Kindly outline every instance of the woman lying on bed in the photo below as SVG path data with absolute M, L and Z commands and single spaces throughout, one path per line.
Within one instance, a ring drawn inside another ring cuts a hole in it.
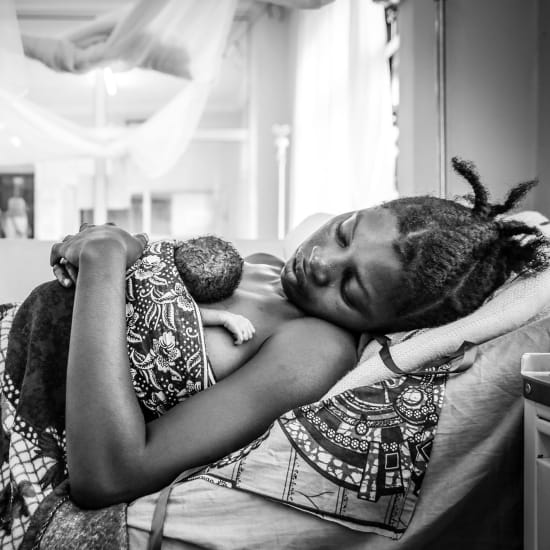
M 175 407 L 162 417 L 145 424 L 128 372 L 124 286 L 125 270 L 143 253 L 144 241 L 112 226 L 89 227 L 53 247 L 50 260 L 60 282 L 69 276 L 60 261 L 64 258 L 78 269 L 68 365 L 66 416 L 68 469 L 73 499 L 83 507 L 102 507 L 159 490 L 187 468 L 211 462 L 254 440 L 283 412 L 318 399 L 357 362 L 355 335 L 363 331 L 391 332 L 447 323 L 474 310 L 513 272 L 528 273 L 544 268 L 543 239 L 536 230 L 520 223 L 500 221 L 494 217 L 511 209 L 532 185 L 516 186 L 503 205 L 492 205 L 472 166 L 454 159 L 454 168 L 470 182 L 475 194 L 473 209 L 452 201 L 428 197 L 398 199 L 377 207 L 336 216 L 302 243 L 286 264 L 274 257 L 256 256 L 257 263 L 246 263 L 240 288 L 220 306 L 249 318 L 257 328 L 255 337 L 237 348 L 222 329 L 206 328 L 206 346 L 218 383 Z
M 317 400 L 356 363 L 356 335 L 363 331 L 393 332 L 449 322 L 476 309 L 512 272 L 531 273 L 545 266 L 544 240 L 537 230 L 519 223 L 500 221 L 494 217 L 511 209 L 532 185 L 518 185 L 503 205 L 492 206 L 471 165 L 455 161 L 455 168 L 471 183 L 475 197 L 472 208 L 451 201 L 425 197 L 402 199 L 374 208 L 336 216 L 301 244 L 286 264 L 268 255 L 253 255 L 245 265 L 242 282 L 231 297 L 211 306 L 246 316 L 257 328 L 254 338 L 237 347 L 226 329 L 205 327 L 206 350 L 217 381 L 211 388 L 204 373 L 209 372 L 198 315 L 193 304 L 170 278 L 171 269 L 156 272 L 170 255 L 153 258 L 168 246 L 166 241 L 144 246 L 144 240 L 113 226 L 90 227 L 52 247 L 51 263 L 60 282 L 68 280 L 70 264 L 80 267 L 75 289 L 68 291 L 54 281 L 38 287 L 20 307 L 0 310 L 0 368 L 4 362 L 7 330 L 11 327 L 2 385 L 3 443 L 0 501 L 0 544 L 14 547 L 24 536 L 23 547 L 33 547 L 60 502 L 66 502 L 67 462 L 72 497 L 83 507 L 103 507 L 157 491 L 189 467 L 208 464 L 264 435 L 282 413 Z M 173 389 L 173 359 L 177 359 L 195 377 Z M 155 295 L 155 300 L 143 309 L 133 298 Z M 149 350 L 143 353 L 132 346 L 135 341 L 148 342 Z M 98 513 L 112 513 L 123 523 L 118 507 L 110 507 Z M 166 374 L 168 385 L 158 384 Z

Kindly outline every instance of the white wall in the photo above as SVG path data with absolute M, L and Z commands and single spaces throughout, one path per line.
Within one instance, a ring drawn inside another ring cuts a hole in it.
M 494 199 L 500 199 L 512 184 L 537 177 L 537 53 L 536 0 L 454 0 L 447 2 L 447 95 L 448 137 L 447 148 L 449 157 L 457 155 L 475 162 L 484 181 L 491 191 Z M 469 187 L 455 177 L 449 178 L 449 191 L 451 196 L 469 191 Z M 524 204 L 533 207 L 532 198 Z
M 538 137 L 537 157 L 538 167 L 539 185 L 535 192 L 534 197 L 535 204 L 538 210 L 550 217 L 550 3 L 546 0 L 538 0 L 538 27 L 537 31 L 539 52 L 538 59 Z
M 438 189 L 437 176 L 438 163 L 437 156 L 437 108 L 435 91 L 436 55 L 434 27 L 435 7 L 435 0 L 403 0 L 398 9 L 400 42 L 399 54 L 399 72 L 400 100 L 398 116 L 399 137 L 398 144 L 399 150 L 397 168 L 397 181 L 398 191 L 401 196 L 429 194 L 437 194 Z
M 452 156 L 457 155 L 475 162 L 494 199 L 500 199 L 513 183 L 541 176 L 540 189 L 526 201 L 525 208 L 536 208 L 547 213 L 549 209 L 550 162 L 545 152 L 550 144 L 550 45 L 544 36 L 540 60 L 537 33 L 537 4 L 541 6 L 540 26 L 547 28 L 550 21 L 550 7 L 545 0 L 454 0 L 446 2 L 447 66 L 447 167 Z M 398 172 L 400 194 L 437 193 L 437 124 L 435 96 L 435 80 L 436 76 L 434 23 L 435 7 L 433 0 L 404 0 L 400 6 L 401 58 L 400 152 Z M 455 175 L 448 175 L 448 197 L 470 191 Z M 540 93 L 541 110 L 537 104 Z
M 264 15 L 254 25 L 251 30 L 250 53 L 251 57 L 249 122 L 250 132 L 250 178 L 256 184 L 255 196 L 250 197 L 250 209 L 257 212 L 252 237 L 269 238 L 277 235 L 278 212 L 277 207 L 278 196 L 277 173 L 274 139 L 272 128 L 274 124 L 288 124 L 291 120 L 291 112 L 290 19 L 287 13 L 274 10 L 282 17 Z

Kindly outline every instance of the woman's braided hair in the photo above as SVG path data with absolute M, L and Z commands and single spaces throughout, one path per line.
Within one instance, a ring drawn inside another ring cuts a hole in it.
M 405 286 L 398 308 L 399 320 L 397 330 L 404 330 L 446 324 L 472 312 L 514 273 L 521 275 L 533 275 L 549 266 L 548 241 L 538 229 L 518 221 L 506 220 L 496 217 L 509 211 L 536 185 L 536 181 L 521 183 L 512 189 L 503 204 L 490 204 L 487 188 L 481 183 L 475 165 L 455 157 L 451 160 L 454 170 L 471 184 L 474 194 L 464 197 L 471 205 L 467 206 L 454 201 L 427 196 L 397 199 L 383 205 L 397 216 L 400 235 L 395 245 L 403 261 Z

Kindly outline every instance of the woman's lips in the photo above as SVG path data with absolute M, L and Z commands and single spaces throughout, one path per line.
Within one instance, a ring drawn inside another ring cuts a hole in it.
M 296 276 L 297 282 L 299 287 L 303 287 L 306 281 L 307 277 L 304 266 L 305 260 L 303 252 L 301 248 L 299 248 L 296 253 L 294 260 L 293 266 L 294 272 Z

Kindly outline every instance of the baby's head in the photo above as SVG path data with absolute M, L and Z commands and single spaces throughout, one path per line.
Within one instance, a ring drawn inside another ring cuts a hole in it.
M 176 266 L 188 290 L 194 299 L 200 303 L 213 303 L 229 297 L 237 287 L 241 279 L 244 261 L 234 246 L 230 243 L 216 236 L 207 235 L 179 242 L 175 250 L 175 260 Z

